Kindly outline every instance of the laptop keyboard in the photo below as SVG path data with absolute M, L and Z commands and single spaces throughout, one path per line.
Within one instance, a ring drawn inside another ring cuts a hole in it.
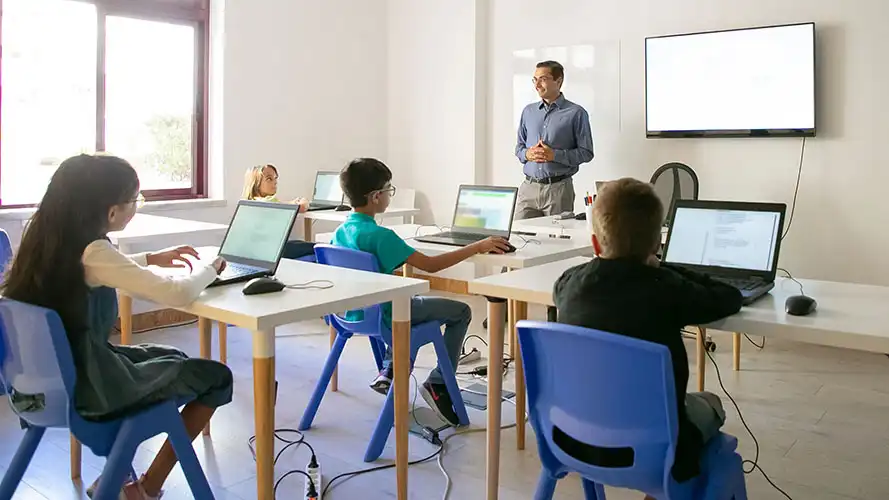
M 483 240 L 488 236 L 483 235 L 467 233 L 444 232 L 433 235 L 429 235 L 439 238 L 449 238 L 454 240 L 461 241 L 473 242 Z
M 228 262 L 225 268 L 218 278 L 221 279 L 228 279 L 255 273 L 259 270 L 255 267 L 234 263 Z
M 730 285 L 742 291 L 748 290 L 754 290 L 760 287 L 764 284 L 762 280 L 742 279 L 713 276 L 712 278 L 717 281 Z

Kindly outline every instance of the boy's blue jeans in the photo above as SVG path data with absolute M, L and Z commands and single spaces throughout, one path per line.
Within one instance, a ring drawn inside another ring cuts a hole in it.
M 464 339 L 472 318 L 471 309 L 467 304 L 459 301 L 438 297 L 413 297 L 411 304 L 411 324 L 415 325 L 435 320 L 440 322 L 445 326 L 444 335 L 444 341 L 447 353 L 454 370 L 456 370 Z M 427 382 L 433 384 L 445 384 L 441 375 L 440 367 L 436 366 L 428 375 Z M 387 349 L 383 365 L 385 370 L 390 369 L 391 359 L 391 349 Z

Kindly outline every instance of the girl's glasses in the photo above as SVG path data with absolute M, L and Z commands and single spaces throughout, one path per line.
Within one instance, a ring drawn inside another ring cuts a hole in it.
M 140 192 L 131 202 L 135 204 L 136 208 L 141 208 L 143 207 L 145 203 L 145 199 L 142 193 Z

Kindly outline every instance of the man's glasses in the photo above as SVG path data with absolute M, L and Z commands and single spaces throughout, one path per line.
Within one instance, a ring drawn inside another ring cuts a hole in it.
M 552 77 L 548 76 L 542 76 L 540 77 L 533 77 L 531 80 L 534 85 L 535 85 L 539 82 L 555 81 Z
M 142 193 L 141 192 L 137 194 L 137 196 L 132 201 L 131 199 L 131 203 L 135 204 L 136 208 L 141 208 L 143 207 L 145 203 L 145 199 Z

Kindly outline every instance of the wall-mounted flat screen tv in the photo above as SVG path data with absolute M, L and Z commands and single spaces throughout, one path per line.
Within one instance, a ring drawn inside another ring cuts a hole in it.
M 652 37 L 645 39 L 645 97 L 647 137 L 679 138 L 690 137 L 761 137 L 814 136 L 816 131 L 815 78 L 815 23 L 796 24 Z

